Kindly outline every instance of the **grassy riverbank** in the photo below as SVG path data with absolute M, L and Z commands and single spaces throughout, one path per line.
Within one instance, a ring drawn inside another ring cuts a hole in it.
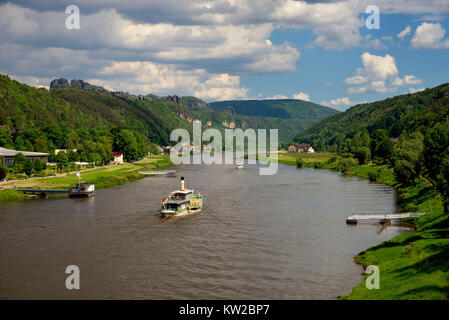
M 123 184 L 129 182 L 145 177 L 137 172 L 143 170 L 151 170 L 172 165 L 169 156 L 153 156 L 131 164 L 117 165 L 111 165 L 81 172 L 81 181 L 87 183 L 91 183 L 95 184 L 96 189 L 101 189 Z M 2 186 L 7 188 L 14 184 L 18 188 L 47 189 L 67 189 L 74 186 L 78 181 L 75 172 L 62 177 L 53 177 L 15 181 Z M 22 192 L 10 189 L 0 190 L 0 201 L 22 200 L 27 198 Z
M 429 213 L 416 219 L 408 220 L 416 226 L 416 231 L 405 233 L 366 250 L 355 257 L 355 262 L 361 265 L 365 268 L 370 265 L 377 265 L 380 270 L 380 290 L 368 290 L 365 285 L 365 279 L 348 294 L 341 299 L 449 299 L 449 233 L 449 218 L 443 214 L 443 205 L 439 195 L 428 182 L 422 179 L 414 186 L 404 187 L 397 182 L 392 169 L 371 163 L 370 165 L 353 165 L 346 174 L 372 180 L 391 186 L 398 190 L 398 202 L 401 211 L 424 211 Z M 313 167 L 339 171 L 339 157 L 334 154 L 319 153 L 313 154 L 296 154 L 280 153 L 278 162 L 296 166 L 296 158 L 302 158 L 304 167 Z

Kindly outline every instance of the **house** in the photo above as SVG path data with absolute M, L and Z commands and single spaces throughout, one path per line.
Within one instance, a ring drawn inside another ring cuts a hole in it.
M 37 160 L 39 160 L 45 163 L 47 163 L 49 154 L 47 153 L 34 152 L 22 151 L 18 151 L 4 148 L 0 147 L 0 163 L 5 166 L 13 166 L 14 162 L 14 158 L 16 154 L 21 153 L 31 161 L 33 162 Z
M 297 152 L 297 148 L 293 145 L 290 145 L 288 148 L 288 152 L 290 153 Z
M 295 147 L 297 148 L 297 152 L 302 153 L 302 152 L 309 153 L 314 153 L 315 151 L 310 144 L 299 144 Z
M 76 165 L 82 167 L 86 167 L 90 164 L 87 162 L 80 162 L 78 161 L 73 163 Z
M 68 150 L 66 149 L 55 149 L 55 155 L 57 155 L 61 152 L 63 152 L 67 154 L 69 152 L 77 152 L 77 149 Z
M 111 154 L 113 158 L 114 159 L 110 162 L 113 164 L 124 164 L 123 153 L 124 152 L 112 152 L 112 154 Z

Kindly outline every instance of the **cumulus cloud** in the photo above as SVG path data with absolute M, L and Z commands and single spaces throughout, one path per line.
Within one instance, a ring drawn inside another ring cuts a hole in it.
M 110 66 L 105 67 L 100 73 L 107 76 L 111 80 L 93 79 L 89 79 L 92 83 L 104 86 L 112 90 L 126 90 L 132 92 L 163 94 L 174 92 L 183 95 L 187 95 L 191 94 L 207 101 L 242 99 L 247 99 L 249 90 L 240 86 L 240 77 L 230 75 L 226 73 L 218 74 L 208 74 L 204 69 L 184 70 L 178 70 L 175 65 L 159 64 L 148 62 L 128 62 L 115 62 Z
M 280 94 L 276 94 L 276 95 L 269 97 L 263 98 L 266 100 L 273 100 L 284 99 L 288 99 L 288 97 L 284 95 Z
M 413 36 L 411 41 L 410 46 L 415 49 L 440 49 L 449 48 L 449 39 L 444 39 L 446 31 L 441 25 L 440 23 L 427 23 L 425 22 L 418 26 Z
M 411 28 L 412 27 L 408 26 L 406 28 L 399 33 L 397 35 L 398 38 L 402 40 L 405 37 L 411 33 Z
M 425 88 L 409 88 L 409 93 L 413 93 L 420 92 L 425 90 Z
M 293 98 L 296 99 L 307 101 L 310 101 L 310 98 L 308 94 L 303 92 L 299 92 L 299 93 L 293 95 Z
M 344 110 L 351 106 L 358 104 L 366 103 L 366 101 L 351 101 L 350 98 L 346 97 L 341 97 L 343 98 L 339 98 L 333 99 L 329 101 L 322 101 L 321 104 L 325 106 L 326 106 L 340 110 Z
M 249 90 L 240 86 L 240 75 L 252 74 L 288 72 L 295 71 L 301 53 L 292 43 L 286 42 L 280 44 L 269 41 L 273 31 L 278 28 L 310 29 L 315 35 L 308 44 L 331 50 L 338 50 L 354 47 L 369 47 L 385 49 L 386 38 L 375 39 L 361 36 L 360 31 L 364 26 L 364 9 L 373 2 L 368 0 L 326 1 L 258 0 L 256 6 L 252 0 L 170 0 L 137 0 L 130 3 L 116 0 L 110 1 L 78 0 L 76 4 L 81 8 L 81 30 L 65 30 L 65 7 L 74 2 L 70 0 L 50 1 L 17 0 L 13 4 L 9 2 L 0 5 L 0 71 L 29 79 L 44 79 L 59 76 L 95 79 L 105 84 L 120 89 L 118 80 L 114 78 L 118 71 L 119 63 L 134 63 L 147 72 L 154 72 L 152 81 L 161 81 L 160 85 L 144 86 L 142 69 L 136 68 L 126 81 L 122 81 L 123 88 L 157 90 L 161 93 L 176 93 L 170 84 L 177 83 L 186 94 L 198 93 L 213 99 L 219 96 L 244 97 Z M 423 1 L 419 0 L 377 0 L 375 4 L 382 8 L 382 13 L 405 13 L 427 15 L 443 15 L 449 11 L 449 2 L 440 0 Z M 385 90 L 397 76 L 376 77 L 361 73 L 347 83 L 352 91 Z M 417 47 L 433 45 L 445 48 L 444 29 L 440 26 L 443 31 L 434 29 L 434 40 L 414 41 Z M 429 30 L 420 31 L 414 34 L 419 38 Z M 190 89 L 181 82 L 194 81 Z M 156 73 L 164 69 L 168 74 Z M 205 93 L 209 87 L 213 93 Z
M 365 52 L 361 56 L 363 67 L 357 69 L 354 76 L 350 77 L 345 80 L 345 84 L 349 86 L 348 93 L 352 94 L 363 93 L 369 91 L 379 92 L 384 93 L 396 91 L 398 86 L 418 84 L 423 82 L 422 80 L 417 78 L 413 75 L 407 75 L 402 78 L 398 77 L 399 73 L 394 57 L 388 54 L 384 56 L 378 56 Z
M 306 101 L 310 101 L 310 96 L 306 93 L 302 92 L 298 92 L 300 93 L 293 94 L 291 98 L 294 99 L 302 100 Z M 289 97 L 285 95 L 279 94 L 269 97 L 264 98 L 266 99 L 289 99 Z

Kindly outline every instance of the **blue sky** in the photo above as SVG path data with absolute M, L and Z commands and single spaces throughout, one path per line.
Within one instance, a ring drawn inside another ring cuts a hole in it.
M 369 102 L 438 85 L 448 81 L 449 67 L 449 1 L 393 0 L 304 1 L 282 0 L 196 0 L 108 1 L 84 0 L 42 1 L 21 0 L 12 2 L 0 1 L 0 72 L 29 85 L 46 87 L 53 78 L 83 79 L 110 89 L 128 91 L 135 94 L 180 95 L 194 95 L 209 102 L 234 99 L 297 98 L 308 100 L 342 110 L 358 103 Z M 380 9 L 380 29 L 367 29 L 364 21 L 369 15 L 364 10 L 372 4 Z M 64 11 L 68 5 L 77 5 L 80 11 L 80 29 L 66 29 L 66 20 L 71 16 Z

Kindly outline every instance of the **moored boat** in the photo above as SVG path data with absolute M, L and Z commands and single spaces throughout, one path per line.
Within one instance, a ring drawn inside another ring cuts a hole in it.
M 176 190 L 170 193 L 168 198 L 165 198 L 162 202 L 162 207 L 159 213 L 163 216 L 181 216 L 189 213 L 196 212 L 200 212 L 203 206 L 202 199 L 202 195 L 194 190 L 185 188 L 185 182 L 184 177 L 181 177 L 181 185 L 179 190 Z
M 94 184 L 84 183 L 78 183 L 75 188 L 71 189 L 69 192 L 69 197 L 90 197 L 95 196 L 95 186 Z

